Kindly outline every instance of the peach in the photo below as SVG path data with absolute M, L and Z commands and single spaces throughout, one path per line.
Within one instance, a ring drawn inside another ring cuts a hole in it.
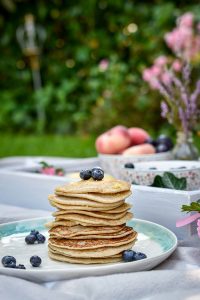
M 96 148 L 97 152 L 104 154 L 117 154 L 121 152 L 131 145 L 131 139 L 128 133 L 128 131 L 126 127 L 120 125 L 114 127 L 108 131 L 99 136 L 96 141 Z
M 122 154 L 125 155 L 138 155 L 153 154 L 157 151 L 155 149 L 152 145 L 148 144 L 141 144 L 143 145 L 138 145 L 127 148 Z
M 142 128 L 132 127 L 133 128 L 129 128 L 128 131 L 132 141 L 132 145 L 135 145 L 144 144 L 147 139 L 149 138 L 149 134 L 143 129 Z

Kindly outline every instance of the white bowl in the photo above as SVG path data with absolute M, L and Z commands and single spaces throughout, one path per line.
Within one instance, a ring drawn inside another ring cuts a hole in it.
M 186 226 L 179 228 L 176 227 L 176 221 L 177 221 L 187 216 L 190 216 L 192 213 L 187 214 L 181 211 L 182 205 L 190 205 L 191 203 L 200 199 L 200 190 L 190 191 L 185 191 L 159 188 L 137 185 L 132 185 L 132 195 L 126 200 L 133 205 L 132 210 L 135 218 L 142 218 L 149 221 L 157 223 L 166 227 L 174 232 L 177 236 L 179 240 L 187 240 L 193 238 L 200 243 L 197 233 L 197 226 L 196 221 Z
M 173 156 L 171 150 L 167 152 L 153 154 L 139 155 L 124 155 L 118 154 L 113 155 L 101 154 L 98 155 L 101 166 L 104 170 L 106 172 L 118 178 L 121 178 L 120 170 L 121 170 L 123 166 L 127 163 L 134 163 L 144 161 L 158 161 L 169 160 L 173 159 Z
M 121 167 L 120 174 L 121 179 L 125 180 L 131 183 L 134 183 L 139 185 L 150 186 L 153 182 L 156 175 L 160 175 L 162 176 L 164 172 L 169 172 L 173 173 L 177 178 L 186 177 L 187 181 L 187 190 L 196 190 L 200 189 L 200 161 L 182 161 L 170 160 L 168 161 L 163 161 L 141 162 L 135 163 L 133 169 L 129 168 Z

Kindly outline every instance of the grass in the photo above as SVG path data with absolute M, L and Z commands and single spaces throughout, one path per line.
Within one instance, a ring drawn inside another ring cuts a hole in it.
M 13 156 L 51 156 L 74 157 L 87 157 L 96 156 L 96 152 L 94 144 L 96 139 L 93 137 L 68 136 L 50 135 L 44 135 L 40 136 L 32 135 L 22 135 L 0 134 L 0 157 Z
M 71 136 L 49 135 L 43 135 L 39 136 L 33 135 L 24 135 L 0 134 L 0 157 L 13 156 L 50 156 L 73 157 L 89 157 L 96 156 L 95 143 L 95 138 L 91 136 Z M 195 136 L 195 143 L 200 151 L 200 137 Z

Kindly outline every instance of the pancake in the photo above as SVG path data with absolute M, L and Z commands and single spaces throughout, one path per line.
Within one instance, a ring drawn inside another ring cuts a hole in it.
M 57 221 L 57 223 L 55 222 L 49 222 L 45 224 L 45 227 L 49 229 L 53 227 L 61 225 L 65 226 L 69 226 L 69 227 L 73 226 L 78 225 L 78 223 L 74 221 L 66 221 L 66 220 L 63 222 L 58 222 L 60 223 L 59 225 Z
M 56 246 L 49 244 L 49 247 L 50 251 L 53 250 L 60 254 L 72 257 L 83 258 L 102 258 L 112 256 L 120 253 L 125 250 L 131 249 L 133 246 L 135 242 L 135 240 L 126 244 L 114 247 L 103 247 L 95 249 L 79 250 L 72 249 L 60 248 Z
M 56 192 L 56 195 L 60 195 L 65 197 L 65 201 L 68 200 L 77 200 L 75 199 L 83 200 L 94 201 L 98 203 L 109 205 L 113 205 L 118 202 L 123 201 L 128 197 L 131 195 L 131 191 L 127 191 L 121 192 L 114 194 L 108 193 L 104 194 L 96 193 L 78 193 L 80 194 L 74 193 L 65 193 L 61 191 Z
M 61 229 L 57 227 L 55 228 L 49 232 L 51 238 L 57 238 L 76 239 L 103 239 L 118 238 L 126 236 L 133 232 L 133 229 L 130 227 L 125 227 L 119 231 L 117 232 L 110 232 L 112 233 L 102 232 L 95 233 L 87 232 L 87 231 L 83 234 L 81 231 L 75 235 L 72 236 L 68 235 L 68 230 L 66 229 L 67 230 L 64 229 L 68 227 L 64 227 L 63 231 L 62 229 Z M 84 227 L 84 228 L 88 229 L 85 227 Z M 56 230 L 54 229 L 58 229 Z
M 114 226 L 123 224 L 127 221 L 131 219 L 133 216 L 133 214 L 129 212 L 127 212 L 122 218 L 115 220 L 105 219 L 101 218 L 97 218 L 80 214 L 70 214 L 58 216 L 56 217 L 55 221 L 61 221 L 65 220 L 70 221 L 74 221 L 78 223 L 78 224 L 82 224 L 95 225 L 100 226 L 98 225 Z
M 65 239 L 61 239 L 49 238 L 49 245 L 54 246 L 57 248 L 62 249 L 81 250 L 89 250 L 97 248 L 108 247 L 114 247 L 123 245 L 131 242 L 135 240 L 137 235 L 137 233 L 132 230 L 132 233 L 130 233 L 126 236 L 121 237 L 113 239 L 95 239 L 97 240 L 90 239 L 77 240 Z
M 120 180 L 112 179 L 108 181 L 109 180 L 104 180 L 96 181 L 91 178 L 91 179 L 87 180 L 83 180 L 76 182 L 72 182 L 62 186 L 56 188 L 55 191 L 57 193 L 62 192 L 60 193 L 69 194 L 80 194 L 91 193 L 110 194 L 115 194 L 120 192 L 129 191 L 131 186 L 130 184 L 124 181 Z
M 118 198 L 112 197 L 112 200 L 117 200 L 112 203 L 109 203 L 104 200 L 102 196 L 102 199 L 103 199 L 102 203 L 94 201 L 95 200 L 88 200 L 85 198 L 83 197 L 90 197 L 90 195 L 84 195 L 84 193 L 82 198 L 74 197 L 66 197 L 55 195 L 49 195 L 48 198 L 51 204 L 52 201 L 57 204 L 76 206 L 95 207 L 106 208 L 111 209 L 119 206 L 124 203 L 124 198 L 122 198 L 122 196 Z M 95 194 L 93 198 L 97 197 L 100 201 L 101 197 Z M 83 195 L 79 195 L 79 197 L 81 196 Z
M 114 226 L 94 226 L 88 227 L 90 226 L 85 227 L 80 225 L 76 225 L 76 226 L 69 227 L 65 226 L 60 226 L 54 227 L 51 229 L 49 231 L 50 234 L 61 235 L 69 237 L 73 237 L 81 235 L 87 235 L 92 234 L 94 235 L 114 233 L 119 232 L 126 227 L 124 225 Z
M 120 257 L 110 256 L 112 257 L 96 258 L 77 258 L 73 257 L 65 256 L 61 254 L 59 254 L 56 252 L 51 251 L 53 250 L 49 250 L 48 254 L 51 259 L 63 262 L 65 262 L 77 264 L 102 264 L 113 263 L 121 261 L 122 259 L 121 255 L 118 256 Z
M 65 215 L 67 217 L 68 215 L 75 214 L 84 215 L 93 217 L 97 218 L 110 219 L 110 220 L 115 219 L 119 219 L 125 216 L 127 212 L 126 211 L 121 213 L 112 214 L 108 214 L 104 212 L 98 212 L 82 211 L 72 212 L 68 212 L 64 210 L 60 210 L 53 213 L 52 215 L 56 217 L 59 216 Z
M 75 213 L 81 211 L 104 211 L 111 214 L 114 213 L 118 213 L 123 212 L 128 210 L 132 207 L 130 204 L 121 202 L 123 203 L 116 206 L 118 207 L 113 206 L 109 207 L 103 206 L 99 207 L 83 206 L 77 206 L 62 204 L 54 202 L 56 201 L 50 200 L 50 204 L 54 207 L 60 210 L 71 211 L 69 212 Z

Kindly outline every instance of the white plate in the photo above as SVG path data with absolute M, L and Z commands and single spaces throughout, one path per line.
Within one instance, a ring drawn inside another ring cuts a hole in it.
M 0 225 L 0 259 L 6 255 L 11 255 L 15 257 L 17 261 L 17 264 L 23 264 L 26 266 L 26 270 L 6 268 L 3 267 L 0 261 L 0 274 L 18 277 L 38 282 L 44 282 L 56 280 L 70 279 L 79 277 L 103 275 L 150 270 L 166 259 L 177 247 L 177 238 L 171 231 L 166 228 L 155 223 L 137 219 L 134 219 L 128 223 L 129 226 L 133 226 L 138 233 L 138 240 L 132 249 L 142 252 L 146 254 L 147 258 L 139 261 L 124 263 L 126 262 L 96 265 L 90 265 L 72 264 L 53 261 L 48 257 L 47 248 L 47 242 L 43 244 L 26 245 L 24 238 L 33 228 L 48 236 L 47 232 L 45 229 L 44 224 L 48 222 L 51 218 L 39 218 L 34 219 L 15 222 Z M 42 265 L 38 268 L 31 267 L 29 260 L 32 255 L 39 255 L 42 259 Z

